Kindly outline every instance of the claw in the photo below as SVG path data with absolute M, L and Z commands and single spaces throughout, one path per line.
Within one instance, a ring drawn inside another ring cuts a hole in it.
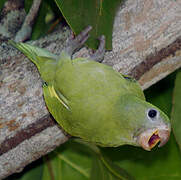
M 100 42 L 100 43 L 98 48 L 95 53 L 90 56 L 90 60 L 91 58 L 93 60 L 101 63 L 103 61 L 105 52 L 105 37 L 106 36 L 102 35 L 98 38 Z
M 65 47 L 65 51 L 66 51 L 68 55 L 72 56 L 72 54 L 76 51 L 80 49 L 87 40 L 89 37 L 89 32 L 90 32 L 92 28 L 91 26 L 87 26 L 81 33 L 76 36 L 73 40 L 68 42 L 66 49 Z

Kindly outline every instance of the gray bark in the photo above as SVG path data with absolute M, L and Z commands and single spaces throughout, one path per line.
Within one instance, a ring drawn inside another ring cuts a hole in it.
M 56 147 L 68 140 L 69 137 L 64 133 L 49 114 L 42 95 L 42 82 L 35 66 L 23 55 L 19 52 L 13 49 L 4 41 L 0 46 L 0 137 L 0 180 L 14 173 L 21 171 L 26 165 L 46 154 L 51 151 Z M 113 50 L 105 53 L 104 64 L 112 65 L 114 69 L 122 73 L 131 75 L 137 79 L 144 90 L 177 69 L 181 66 L 181 4 L 179 0 L 172 1 L 168 0 L 156 1 L 158 0 L 127 0 L 124 5 L 117 13 L 115 20 L 113 34 Z M 55 32 L 41 39 L 31 42 L 35 45 L 46 48 L 55 53 L 59 54 L 70 34 L 69 28 L 58 27 Z M 81 55 L 86 56 L 88 49 L 84 48 L 75 55 L 77 56 Z

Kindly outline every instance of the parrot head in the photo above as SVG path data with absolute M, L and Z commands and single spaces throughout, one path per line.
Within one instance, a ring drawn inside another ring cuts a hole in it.
M 138 144 L 142 146 L 145 150 L 151 150 L 155 145 L 159 143 L 158 147 L 162 147 L 168 141 L 170 134 L 171 129 L 170 125 L 169 120 L 166 114 L 165 114 L 160 110 L 152 105 L 149 104 L 147 104 L 151 106 L 149 107 L 151 108 L 145 109 L 145 117 L 147 121 L 147 122 L 138 136 L 137 139 Z
M 119 102 L 121 107 L 117 106 L 119 107 L 119 111 L 121 111 L 121 118 L 124 118 L 124 124 L 126 124 L 126 129 L 129 129 L 129 137 L 127 133 L 125 137 L 130 139 L 130 144 L 138 146 L 140 146 L 144 149 L 149 151 L 159 143 L 158 147 L 160 147 L 164 145 L 168 140 L 170 135 L 171 128 L 169 119 L 166 114 L 161 111 L 160 109 L 149 103 L 141 99 L 131 95 L 124 95 Z

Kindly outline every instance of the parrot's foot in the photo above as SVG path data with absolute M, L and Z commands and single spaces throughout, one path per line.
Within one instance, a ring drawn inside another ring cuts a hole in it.
M 100 43 L 98 49 L 94 52 L 96 53 L 93 53 L 90 57 L 90 59 L 94 60 L 101 63 L 103 61 L 105 52 L 105 36 L 103 35 L 99 37 L 99 39 Z
M 89 26 L 85 28 L 79 35 L 75 37 L 76 38 L 68 42 L 67 47 L 66 46 L 65 50 L 70 56 L 72 56 L 72 55 L 75 51 L 80 49 L 86 41 L 88 39 L 89 35 L 88 33 L 89 33 L 92 28 L 93 27 Z

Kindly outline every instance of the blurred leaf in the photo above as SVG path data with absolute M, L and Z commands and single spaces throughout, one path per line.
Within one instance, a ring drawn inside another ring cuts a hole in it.
M 42 175 L 43 167 L 42 160 L 37 160 L 39 161 L 34 162 L 26 167 L 23 171 L 23 172 L 15 174 L 14 174 L 11 176 L 5 179 L 8 180 L 33 180 L 31 179 L 36 180 L 40 180 L 42 179 Z
M 175 136 L 175 137 L 181 151 L 181 71 L 179 71 L 176 76 L 174 91 L 173 95 L 173 99 L 172 104 L 173 102 L 172 110 L 171 119 L 173 132 Z
M 165 146 L 160 148 L 156 147 L 152 151 L 148 152 L 141 149 L 142 148 L 128 146 L 124 146 L 117 148 L 105 148 L 104 151 L 108 156 L 118 164 L 129 172 L 134 176 L 136 180 L 181 180 L 181 156 L 177 144 L 172 134 L 169 142 Z M 173 86 L 173 80 L 176 74 L 172 74 L 172 75 L 162 81 L 146 91 L 146 98 L 152 103 L 157 106 L 164 111 L 168 116 L 171 111 L 171 106 Z
M 87 151 L 86 147 L 77 143 L 75 143 L 71 141 L 69 141 L 60 147 L 54 152 L 49 155 L 48 156 L 48 161 L 47 159 L 45 160 L 46 164 L 44 170 L 43 180 L 53 180 L 51 179 L 57 180 L 61 180 L 59 179 L 66 180 L 88 180 L 89 178 L 90 171 L 92 162 L 90 155 Z M 53 177 L 55 178 L 50 178 Z
M 109 179 L 109 173 L 106 168 L 102 163 L 102 161 L 95 156 L 93 159 L 92 169 L 91 174 L 90 180 L 98 180 L 105 179 L 105 180 Z
M 45 35 L 48 31 L 51 26 L 51 24 L 49 20 L 51 17 L 51 21 L 53 17 L 54 19 L 54 14 L 52 8 L 53 7 L 55 7 L 51 4 L 55 4 L 54 1 L 47 0 L 43 0 L 40 7 L 39 11 L 34 24 L 31 38 L 33 40 L 37 39 Z M 28 13 L 32 5 L 33 0 L 26 0 L 25 3 L 25 9 L 27 13 Z M 48 22 L 47 20 L 48 18 Z
M 0 0 L 0 12 L 2 8 L 3 8 L 4 4 L 6 1 L 7 0 Z
M 87 42 L 90 47 L 91 45 L 91 48 L 96 48 L 98 44 L 97 38 L 101 35 L 104 34 L 106 37 L 106 48 L 111 50 L 112 46 L 112 31 L 115 13 L 121 2 L 121 0 L 111 0 L 113 1 L 107 0 L 76 0 L 55 0 L 56 3 L 63 15 L 67 22 L 75 33 L 78 34 L 89 25 L 93 27 L 92 31 L 90 33 L 91 36 Z
M 54 152 L 49 155 L 48 156 L 45 161 L 44 171 L 42 180 L 53 180 L 51 179 L 58 180 L 60 179 L 65 180 L 86 180 L 90 178 L 96 180 L 108 179 L 114 180 L 118 179 L 125 180 L 132 180 L 133 178 L 125 171 L 118 166 L 114 164 L 104 155 L 100 152 L 99 148 L 94 145 L 92 145 L 88 143 L 81 143 L 81 141 L 70 141 L 60 147 Z M 93 164 L 92 162 L 93 159 Z
M 32 5 L 33 1 L 34 0 L 25 0 L 24 2 L 24 6 L 26 13 L 28 13 Z
M 50 9 L 47 3 L 45 2 L 47 1 L 42 1 L 42 3 L 39 10 L 38 15 L 36 19 L 35 24 L 34 23 L 31 39 L 33 40 L 37 39 L 42 36 L 43 36 L 47 33 L 50 26 L 49 24 L 46 24 L 45 20 L 46 20 L 45 18 L 48 12 L 50 12 Z
M 94 156 L 93 159 L 93 163 L 92 167 L 91 178 L 89 179 L 94 180 L 114 180 L 121 179 L 115 176 L 109 171 L 108 170 L 104 165 L 102 161 L 98 157 Z
M 62 164 L 58 162 L 60 161 L 56 158 L 55 159 L 55 155 L 53 153 L 49 153 L 51 154 L 45 157 L 44 158 L 44 164 L 43 173 L 42 180 L 53 180 L 51 179 L 55 180 L 54 179 L 56 180 L 61 179 L 61 173 L 58 172 L 61 172 L 57 169 L 60 169 L 61 165 Z
M 128 174 L 125 170 L 121 169 L 118 165 L 115 164 L 104 155 L 102 154 L 98 155 L 93 157 L 93 161 L 91 175 L 91 180 L 115 180 L 119 179 L 122 180 L 134 180 L 134 178 Z
M 84 140 L 79 139 L 74 141 L 86 146 L 86 149 L 88 146 L 88 150 L 91 152 L 93 160 L 92 168 L 91 173 L 91 177 L 90 179 L 94 180 L 98 180 L 102 179 L 107 180 L 105 179 L 112 180 L 116 179 L 125 180 L 133 180 L 134 178 L 123 169 L 119 167 L 119 166 L 115 164 L 103 153 L 99 147 L 93 144 L 82 141 Z

